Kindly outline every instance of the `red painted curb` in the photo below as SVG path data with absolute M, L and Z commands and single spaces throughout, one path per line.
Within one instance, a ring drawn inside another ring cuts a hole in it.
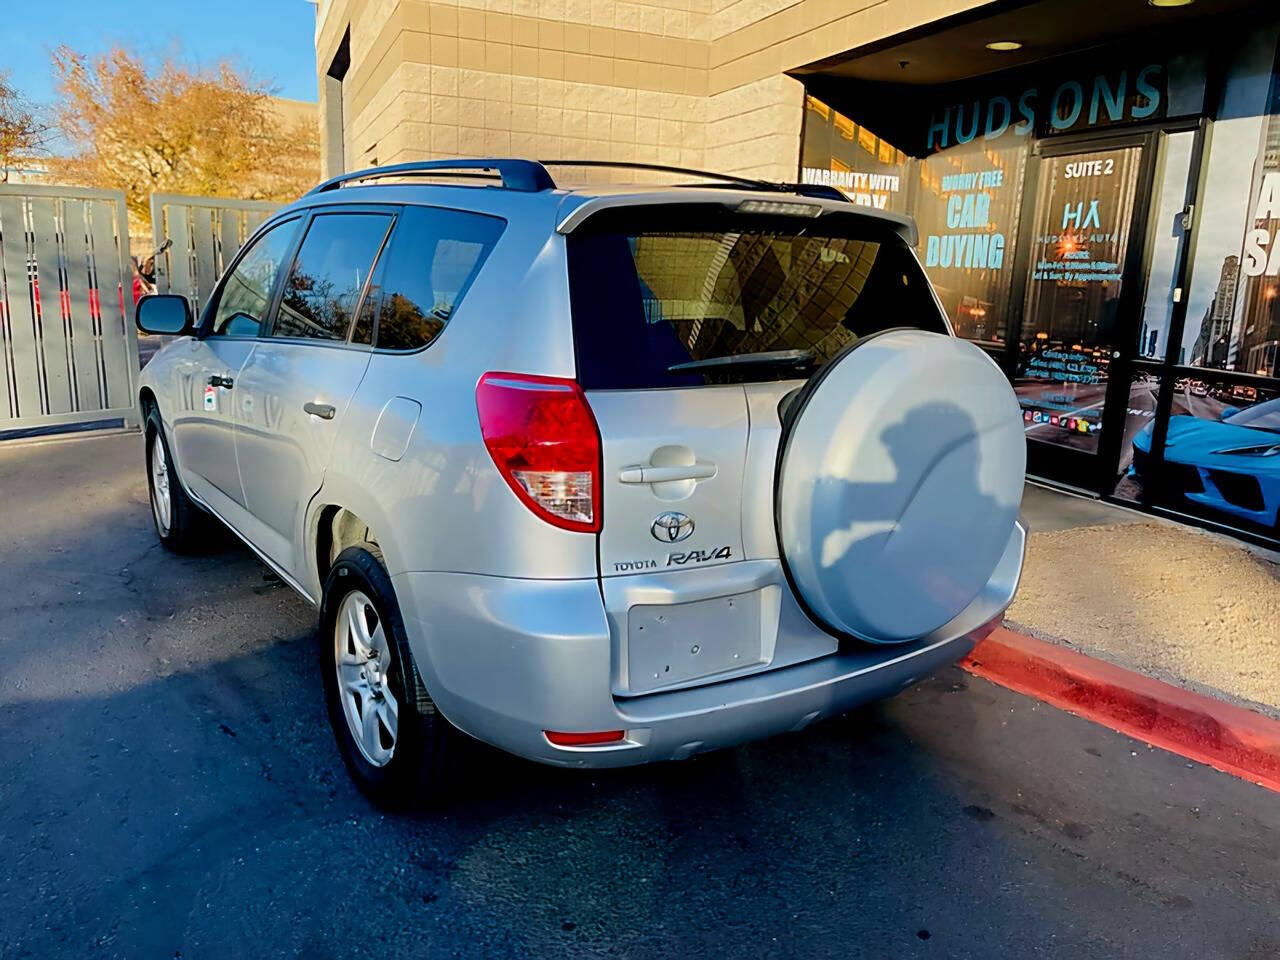
M 961 665 L 969 672 L 1011 689 L 1027 694 L 1143 741 L 1280 792 L 1280 722 L 1253 711 L 1205 696 L 1001 627 L 979 643 Z

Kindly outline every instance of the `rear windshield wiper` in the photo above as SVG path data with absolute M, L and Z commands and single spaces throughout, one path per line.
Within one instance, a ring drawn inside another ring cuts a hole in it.
M 669 373 L 679 373 L 719 368 L 745 366 L 758 366 L 802 369 L 814 365 L 817 357 L 812 350 L 795 349 L 791 350 L 765 351 L 745 354 L 714 357 L 670 365 L 667 369 Z

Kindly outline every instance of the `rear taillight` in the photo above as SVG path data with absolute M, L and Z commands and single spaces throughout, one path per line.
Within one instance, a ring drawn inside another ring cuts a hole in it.
M 541 518 L 559 527 L 584 532 L 600 531 L 600 442 L 597 424 L 578 382 L 568 379 L 519 374 L 491 372 L 481 378 L 475 394 L 483 438 L 495 465 L 519 498 Z

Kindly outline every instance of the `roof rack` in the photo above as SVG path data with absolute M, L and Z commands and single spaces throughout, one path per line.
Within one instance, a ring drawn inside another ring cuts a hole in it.
M 331 178 L 308 191 L 307 196 L 339 189 L 343 185 L 380 179 L 413 176 L 447 176 L 471 178 L 500 178 L 503 188 L 523 192 L 538 192 L 555 189 L 556 185 L 545 166 L 551 166 L 640 170 L 704 178 L 715 182 L 696 186 L 720 186 L 793 193 L 804 196 L 838 200 L 848 199 L 839 190 L 828 185 L 778 182 L 675 166 L 636 162 L 593 160 L 494 159 L 463 159 L 408 162 L 350 172 Z
M 407 162 L 345 173 L 327 180 L 307 192 L 307 196 L 338 189 L 345 184 L 379 179 L 412 176 L 447 176 L 482 177 L 486 173 L 500 177 L 503 188 L 523 192 L 538 192 L 555 188 L 554 182 L 540 162 L 523 159 L 455 159 L 449 160 Z

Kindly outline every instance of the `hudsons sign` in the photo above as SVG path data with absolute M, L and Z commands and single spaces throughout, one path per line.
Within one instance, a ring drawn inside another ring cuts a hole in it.
M 976 97 L 935 110 L 930 118 L 926 136 L 926 149 L 932 152 L 968 143 L 978 138 L 994 140 L 1006 135 L 1027 136 L 1033 133 L 1057 133 L 1162 117 L 1167 109 L 1165 67 L 1158 62 L 1138 67 L 1126 67 L 1062 79 L 1053 84 L 1035 83 L 1016 93 L 998 93 Z

